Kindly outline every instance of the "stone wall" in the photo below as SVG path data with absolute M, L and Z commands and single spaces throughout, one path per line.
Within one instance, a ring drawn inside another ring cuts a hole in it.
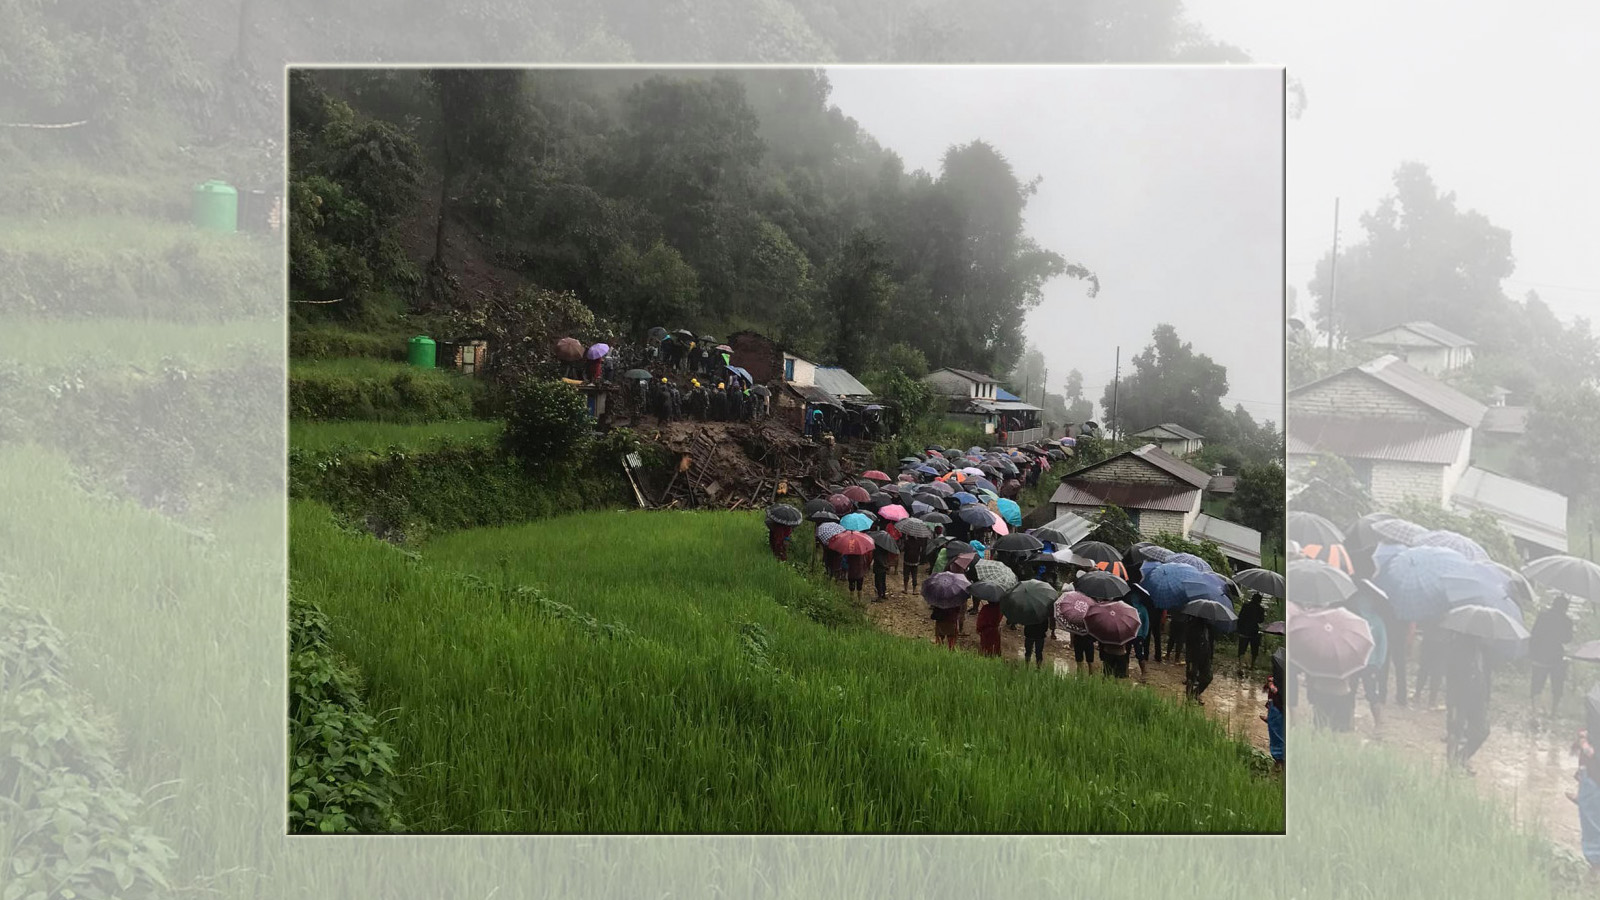
M 1168 474 L 1155 466 L 1136 457 L 1126 456 L 1108 461 L 1078 476 L 1089 481 L 1140 484 L 1164 484 L 1189 487 L 1187 483 Z
M 1342 419 L 1381 419 L 1445 423 L 1449 421 L 1405 396 L 1357 372 L 1347 372 L 1328 381 L 1288 397 L 1289 414 Z
M 1404 463 L 1374 461 L 1371 492 L 1375 505 L 1381 509 L 1390 509 L 1409 496 L 1443 507 L 1446 501 L 1444 490 L 1444 478 L 1446 467 L 1434 464 Z
M 1187 536 L 1188 525 L 1192 523 L 1192 518 L 1188 518 L 1184 513 L 1164 511 L 1140 510 L 1138 531 L 1141 535 L 1148 538 L 1164 531 L 1182 536 Z

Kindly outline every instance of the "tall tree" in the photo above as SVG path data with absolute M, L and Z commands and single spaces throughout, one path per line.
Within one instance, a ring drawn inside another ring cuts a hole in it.
M 1083 395 L 1083 375 L 1077 368 L 1069 371 L 1064 387 L 1063 398 L 1066 408 L 1066 423 L 1079 424 L 1093 419 L 1093 403 Z
M 863 230 L 856 230 L 848 241 L 828 283 L 829 300 L 835 313 L 836 331 L 834 347 L 838 365 L 848 370 L 863 370 L 873 363 L 892 299 L 893 285 L 888 275 L 888 261 L 883 257 L 883 243 Z
M 1106 387 L 1101 403 L 1105 416 L 1110 420 L 1115 406 L 1115 419 L 1111 423 L 1119 435 L 1166 422 L 1173 422 L 1204 434 L 1224 418 L 1221 399 L 1228 391 L 1227 370 L 1208 356 L 1195 351 L 1192 344 L 1181 340 L 1173 326 L 1162 322 L 1152 331 L 1153 342 L 1132 360 L 1131 371 L 1115 389 L 1115 405 L 1112 384 Z

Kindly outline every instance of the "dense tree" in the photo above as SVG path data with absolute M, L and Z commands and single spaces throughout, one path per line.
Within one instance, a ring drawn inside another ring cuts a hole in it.
M 1227 517 L 1261 533 L 1264 540 L 1281 538 L 1285 513 L 1285 473 L 1282 467 L 1274 463 L 1246 465 L 1238 474 L 1235 492 L 1228 504 Z
M 1072 369 L 1068 374 L 1063 391 L 1063 399 L 1066 406 L 1066 423 L 1079 424 L 1092 420 L 1094 412 L 1093 402 L 1086 398 L 1083 393 L 1083 375 L 1078 369 Z
M 1225 417 L 1220 399 L 1228 392 L 1226 369 L 1206 355 L 1195 352 L 1192 344 L 1181 340 L 1173 326 L 1162 322 L 1152 331 L 1153 342 L 1132 359 L 1131 372 L 1117 386 L 1107 385 L 1100 404 L 1108 425 L 1114 427 L 1119 435 L 1166 422 L 1174 422 L 1202 434 L 1217 434 Z
M 1559 394 L 1546 398 L 1530 416 L 1527 433 L 1537 436 L 1527 449 L 1532 477 L 1537 483 L 1573 498 L 1588 500 L 1600 499 L 1600 391 L 1587 384 L 1576 384 Z
M 1291 493 L 1292 506 L 1295 511 L 1309 511 L 1323 516 L 1341 527 L 1349 527 L 1362 516 L 1372 511 L 1374 507 L 1370 493 L 1357 477 L 1349 464 L 1337 456 L 1322 454 L 1311 460 L 1294 473 L 1299 484 Z
M 882 242 L 859 229 L 852 236 L 829 278 L 828 292 L 831 305 L 836 314 L 835 353 L 837 364 L 846 369 L 860 370 L 878 355 L 878 340 L 885 327 L 894 287 L 888 275 L 888 262 L 883 255 Z

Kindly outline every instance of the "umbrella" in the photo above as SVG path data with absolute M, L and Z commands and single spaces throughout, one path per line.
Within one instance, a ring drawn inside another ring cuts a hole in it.
M 840 519 L 840 523 L 846 530 L 858 532 L 863 532 L 868 530 L 872 524 L 872 520 L 865 515 L 859 512 L 854 512 L 844 516 Z
M 1269 570 L 1258 568 L 1251 568 L 1238 572 L 1235 576 L 1234 580 L 1240 587 L 1274 597 L 1281 598 L 1285 597 L 1285 581 L 1284 576 Z
M 987 602 L 998 604 L 1010 589 L 999 583 L 979 581 L 971 584 L 969 591 L 971 597 Z
M 944 498 L 950 497 L 956 493 L 956 489 L 952 487 L 946 482 L 936 481 L 923 486 L 928 493 L 936 494 Z
M 1103 643 L 1113 645 L 1124 645 L 1135 638 L 1141 626 L 1141 616 L 1131 605 L 1118 601 L 1103 603 L 1094 603 L 1086 612 L 1085 623 L 1088 634 Z
M 804 521 L 804 517 L 799 509 L 785 504 L 776 504 L 766 509 L 766 522 L 791 527 L 800 525 Z
M 1000 538 L 994 542 L 993 547 L 996 551 L 1015 552 L 1029 552 L 1042 549 L 1044 543 L 1036 536 L 1019 533 L 1012 533 Z
M 1344 533 L 1325 517 L 1309 512 L 1296 510 L 1287 514 L 1287 537 L 1303 544 L 1307 543 L 1324 544 L 1344 542 Z
M 1070 538 L 1062 532 L 1053 528 L 1045 527 L 1033 530 L 1033 535 L 1043 541 L 1060 546 L 1064 546 L 1070 544 Z
M 702 344 L 709 345 L 715 345 L 719 342 L 716 337 L 708 335 L 701 335 L 698 339 Z
M 1585 642 L 1567 655 L 1573 660 L 1589 662 L 1600 662 L 1600 640 Z M 1595 689 L 1600 692 L 1600 686 Z
M 826 545 L 828 541 L 841 534 L 845 533 L 845 529 L 837 523 L 825 522 L 816 526 L 816 539 Z
M 1510 567 L 1498 562 L 1491 561 L 1480 565 L 1486 566 L 1503 576 L 1505 589 L 1509 597 L 1520 606 L 1530 606 L 1534 601 L 1534 593 L 1531 583 L 1520 573 Z
M 1357 527 L 1370 531 L 1382 540 L 1392 543 L 1410 546 L 1430 530 L 1422 526 L 1403 519 L 1391 517 L 1381 519 L 1375 518 L 1365 524 Z
M 1414 546 L 1439 546 L 1454 550 L 1469 560 L 1476 562 L 1488 562 L 1491 558 L 1481 545 L 1469 538 L 1456 532 L 1445 530 L 1436 530 L 1424 533 L 1416 539 Z
M 963 575 L 951 572 L 943 572 L 932 575 L 923 581 L 921 589 L 922 597 L 929 606 L 936 608 L 956 608 L 964 605 L 970 592 L 970 581 Z
M 825 499 L 820 498 L 807 501 L 804 505 L 804 512 L 808 515 L 819 512 L 834 512 L 833 506 Z
M 585 358 L 591 360 L 598 360 L 604 358 L 610 351 L 610 345 L 603 343 L 596 343 L 588 348 L 585 354 Z
M 1285 635 L 1285 621 L 1275 621 L 1263 627 L 1262 632 L 1268 634 Z
M 731 354 L 735 352 L 733 348 L 725 344 L 719 344 L 714 349 L 721 352 Z
M 693 341 L 695 338 L 695 334 L 691 330 L 685 329 L 679 329 L 672 333 L 673 337 L 681 338 L 687 341 Z
M 1147 563 L 1140 585 L 1150 594 L 1155 609 L 1176 610 L 1195 599 L 1211 599 L 1221 601 L 1225 595 L 1220 583 L 1208 573 L 1202 572 L 1191 566 L 1179 563 Z
M 1013 528 L 1021 527 L 1023 520 L 1023 515 L 1019 504 L 1009 499 L 1001 499 L 995 501 L 1002 519 Z
M 1100 571 L 1090 571 L 1079 575 L 1074 581 L 1075 590 L 1098 600 L 1116 600 L 1127 594 L 1130 589 L 1126 581 L 1108 572 Z
M 1007 591 L 1016 586 L 1019 580 L 1009 566 L 993 560 L 981 559 L 974 564 L 973 571 L 975 580 L 979 582 L 999 584 Z
M 650 329 L 647 334 L 648 338 L 652 341 L 658 342 L 668 337 L 668 332 L 664 328 L 657 326 Z
M 1365 668 L 1374 645 L 1370 626 L 1364 618 L 1341 606 L 1329 609 L 1303 612 L 1289 621 L 1287 639 L 1296 651 L 1296 666 L 1311 675 L 1339 679 L 1346 678 Z
M 1068 591 L 1061 594 L 1055 605 L 1055 612 L 1058 624 L 1063 625 L 1068 632 L 1080 635 L 1087 634 L 1086 619 L 1089 610 L 1098 605 L 1092 598 L 1077 591 Z
M 628 380 L 633 381 L 637 380 L 648 381 L 653 378 L 652 373 L 646 370 L 640 369 L 629 369 L 623 376 L 624 380 Z
M 891 521 L 901 521 L 909 518 L 910 514 L 905 508 L 897 504 L 889 504 L 882 507 L 879 511 L 879 515 L 884 519 Z
M 1108 562 L 1104 561 L 1096 562 L 1094 568 L 1104 571 L 1106 571 L 1127 581 L 1128 575 L 1127 570 L 1121 559 Z
M 886 532 L 882 531 L 872 532 L 872 539 L 876 548 L 897 555 L 901 552 L 897 541 Z
M 1177 553 L 1168 559 L 1166 563 L 1188 565 L 1202 572 L 1212 572 L 1213 570 L 1210 564 L 1203 559 L 1195 555 L 1186 553 Z
M 842 516 L 852 511 L 855 507 L 855 502 L 847 496 L 840 493 L 835 493 L 827 498 L 835 513 Z
M 806 518 L 815 523 L 837 523 L 840 517 L 835 513 L 831 509 L 810 513 Z
M 860 532 L 847 530 L 828 539 L 826 546 L 835 551 L 844 555 L 863 555 L 872 552 L 875 546 L 873 539 Z
M 1086 540 L 1070 547 L 1073 553 L 1096 562 L 1122 561 L 1123 554 L 1111 545 L 1100 541 Z
M 1529 580 L 1544 587 L 1570 594 L 1593 601 L 1600 602 L 1600 566 L 1591 561 L 1571 556 L 1559 555 L 1540 558 L 1527 566 L 1521 571 Z
M 934 477 L 940 474 L 938 470 L 928 465 L 921 465 L 913 470 L 915 473 L 927 476 Z
M 1352 579 L 1341 571 L 1315 560 L 1297 559 L 1287 565 L 1288 594 L 1301 606 L 1326 607 L 1343 603 L 1356 593 L 1357 587 Z
M 1482 605 L 1464 605 L 1451 610 L 1439 623 L 1441 628 L 1463 634 L 1495 641 L 1520 641 L 1529 638 L 1529 631 L 1501 610 Z
M 1230 605 L 1210 599 L 1196 599 L 1182 606 L 1182 613 L 1196 619 L 1204 620 L 1219 630 L 1232 631 L 1237 621 L 1237 615 Z
M 1004 536 L 1010 533 L 1010 528 L 1001 518 L 995 518 L 990 527 L 996 535 Z
M 1389 595 L 1391 605 L 1400 619 L 1413 622 L 1429 620 L 1443 614 L 1459 600 L 1477 596 L 1471 589 L 1472 584 L 1480 581 L 1481 577 L 1473 565 L 1454 551 L 1440 547 L 1414 547 L 1402 551 L 1389 560 L 1377 573 L 1375 583 Z
M 883 491 L 871 491 L 866 502 L 879 508 L 894 503 L 895 498 Z
M 1056 595 L 1055 589 L 1047 583 L 1034 579 L 1020 582 L 1003 596 L 1000 602 L 1001 610 L 1009 622 L 1022 625 L 1032 625 L 1049 621 Z
M 1128 552 L 1128 557 L 1132 557 L 1134 563 L 1139 564 L 1148 561 L 1163 563 L 1170 561 L 1176 552 L 1164 547 L 1148 542 L 1140 542 L 1133 545 Z
M 900 458 L 900 463 L 907 465 L 917 465 L 923 463 L 923 458 L 919 456 L 909 456 Z
M 982 542 L 976 540 L 972 540 L 967 542 L 974 552 L 981 556 L 985 555 L 986 547 Z
M 766 387 L 762 385 L 754 385 L 750 390 L 753 395 L 764 397 L 770 396 L 770 390 Z
M 949 525 L 953 521 L 949 516 L 937 511 L 931 511 L 920 516 L 923 521 L 931 525 Z
M 998 519 L 991 512 L 981 506 L 968 506 L 961 509 L 958 514 L 962 521 L 975 528 L 991 528 Z
M 852 485 L 840 492 L 846 497 L 858 503 L 866 503 L 870 501 L 872 495 L 865 489 L 858 485 Z
M 916 518 L 906 518 L 897 522 L 896 527 L 903 536 L 914 538 L 930 538 L 933 533 L 931 527 L 925 522 Z
M 864 478 L 886 483 L 892 481 L 892 478 L 880 470 L 870 470 L 863 473 L 861 477 Z
M 979 502 L 976 496 L 964 491 L 953 493 L 952 498 L 958 501 L 963 505 L 973 505 Z
M 582 344 L 570 336 L 557 341 L 555 347 L 555 353 L 558 359 L 564 362 L 576 362 L 582 359 L 584 355 Z
M 935 507 L 927 503 L 920 501 L 914 501 L 910 506 L 910 512 L 917 517 L 923 517 L 936 511 Z
M 1326 545 L 1308 544 L 1302 546 L 1300 552 L 1303 557 L 1321 561 L 1344 572 L 1348 575 L 1354 575 L 1354 561 L 1349 552 L 1344 545 L 1335 543 Z

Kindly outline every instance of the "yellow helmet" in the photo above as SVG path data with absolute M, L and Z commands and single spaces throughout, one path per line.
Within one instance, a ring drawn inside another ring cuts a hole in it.
M 691 385 L 694 387 L 700 387 L 700 384 L 697 379 L 691 379 Z
M 662 383 L 667 383 L 668 379 L 664 376 L 661 380 Z
M 726 387 L 725 383 L 719 383 L 717 387 L 718 387 L 719 390 L 725 389 Z

